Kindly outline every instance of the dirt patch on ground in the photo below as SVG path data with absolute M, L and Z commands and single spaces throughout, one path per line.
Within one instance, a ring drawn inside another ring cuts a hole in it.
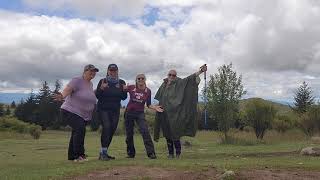
M 87 175 L 79 177 L 68 178 L 68 179 L 81 180 L 88 180 L 86 179 L 95 180 L 150 180 L 187 180 L 202 180 L 217 179 L 216 175 L 221 175 L 213 168 L 208 170 L 199 172 L 187 171 L 176 170 L 160 168 L 151 168 L 139 166 L 134 167 L 116 167 L 112 169 L 104 171 L 98 171 L 90 173 Z
M 258 153 L 248 153 L 239 155 L 239 156 L 244 157 L 272 157 L 276 156 L 278 157 L 283 156 L 294 155 L 298 155 L 299 153 L 299 151 L 289 151 L 287 152 L 274 152 Z
M 140 166 L 136 166 L 132 167 L 115 167 L 111 169 L 103 171 L 98 171 L 92 172 L 86 175 L 77 177 L 70 177 L 66 179 L 81 180 L 106 180 L 104 179 L 111 180 L 168 180 L 211 180 L 220 179 L 222 172 L 218 172 L 216 169 L 212 168 L 202 171 L 187 171 L 159 168 L 155 167 L 151 168 Z M 313 180 L 320 179 L 320 172 L 309 171 L 295 170 L 269 170 L 243 170 L 236 173 L 235 179 L 240 180 L 248 179 L 249 180 L 256 180 L 254 179 L 263 180 Z
M 284 170 L 250 170 L 246 171 L 240 171 L 242 172 L 236 174 L 238 180 L 239 179 L 245 179 L 252 180 L 256 179 L 263 180 L 316 180 L 320 179 L 320 172 L 307 171 L 297 170 L 290 170 L 292 171 Z

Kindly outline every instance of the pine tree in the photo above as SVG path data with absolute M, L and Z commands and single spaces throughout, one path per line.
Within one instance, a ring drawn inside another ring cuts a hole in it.
M 44 129 L 46 129 L 52 125 L 54 120 L 54 112 L 52 108 L 53 106 L 53 102 L 51 94 L 53 94 L 52 93 L 49 86 L 47 82 L 46 81 L 41 85 L 43 86 L 39 89 L 39 93 L 37 96 L 38 105 L 39 105 L 36 112 L 37 120 L 37 124 L 39 124 Z
M 6 109 L 6 113 L 4 113 L 8 116 L 12 115 L 11 114 L 10 106 L 8 105 Z
M 52 128 L 55 129 L 59 129 L 62 125 L 63 127 L 63 122 L 60 115 L 60 108 L 62 104 L 62 102 L 57 101 L 53 101 L 51 98 L 52 102 L 52 104 L 54 120 L 52 124 Z M 60 92 L 62 85 L 61 81 L 57 80 L 55 82 L 55 88 L 53 92 L 53 93 L 57 93 Z
M 292 109 L 296 112 L 301 115 L 301 114 L 305 113 L 310 106 L 314 104 L 315 99 L 313 95 L 312 96 L 313 91 L 312 91 L 311 87 L 309 87 L 307 83 L 306 84 L 305 80 L 295 92 L 294 101 L 295 99 L 294 106 Z
M 0 117 L 5 115 L 3 104 L 0 104 Z
M 16 104 L 15 101 L 12 101 L 11 105 L 9 106 L 13 109 L 16 108 Z
M 36 123 L 37 125 L 37 118 L 35 113 L 38 106 L 38 105 L 37 101 L 36 96 L 33 91 L 32 89 L 31 92 L 29 96 L 24 103 L 23 99 L 22 98 L 20 104 L 16 107 L 15 112 L 16 113 L 14 113 L 17 118 L 23 121 L 31 123 Z

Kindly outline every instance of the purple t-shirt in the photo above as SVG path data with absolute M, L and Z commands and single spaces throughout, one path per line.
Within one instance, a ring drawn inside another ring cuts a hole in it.
M 71 95 L 67 96 L 64 103 L 62 104 L 61 109 L 63 109 L 70 112 L 78 115 L 87 121 L 91 120 L 93 111 L 97 100 L 94 92 L 92 82 L 89 82 L 85 80 L 81 77 L 74 77 L 67 85 L 73 89 Z
M 145 90 L 141 90 L 135 87 L 135 85 L 129 85 L 127 91 L 128 91 L 130 95 L 130 99 L 128 104 L 127 107 L 127 111 L 145 112 L 144 111 L 144 107 L 146 103 L 148 107 L 149 106 L 151 105 L 151 91 L 149 88 L 145 88 Z

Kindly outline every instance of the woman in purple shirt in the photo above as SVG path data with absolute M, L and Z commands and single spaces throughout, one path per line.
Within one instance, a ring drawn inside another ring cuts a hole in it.
M 146 103 L 148 108 L 152 109 L 158 112 L 163 112 L 163 109 L 159 106 L 151 105 L 151 90 L 146 87 L 146 78 L 144 74 L 140 74 L 136 76 L 136 85 L 125 86 L 124 88 L 128 91 L 130 95 L 130 99 L 126 109 L 125 118 L 126 138 L 127 150 L 128 158 L 135 158 L 135 150 L 133 138 L 134 130 L 134 121 L 136 121 L 143 139 L 147 155 L 151 159 L 156 159 L 154 147 L 148 128 L 145 118 L 144 109 Z
M 73 78 L 67 85 L 64 90 L 60 93 L 54 95 L 54 99 L 58 101 L 63 101 L 64 97 L 66 101 L 62 104 L 61 109 L 62 118 L 72 129 L 71 137 L 70 139 L 68 151 L 68 160 L 72 160 L 76 162 L 86 161 L 84 146 L 85 130 L 85 126 L 87 121 L 91 120 L 94 107 L 96 103 L 96 97 L 93 89 L 93 85 L 91 81 L 99 70 L 91 64 L 84 66 L 84 71 L 82 76 Z

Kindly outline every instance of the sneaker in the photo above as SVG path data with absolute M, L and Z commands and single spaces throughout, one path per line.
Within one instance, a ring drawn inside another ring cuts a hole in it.
M 127 155 L 126 159 L 127 158 L 135 158 L 135 156 L 133 155 Z
M 99 157 L 98 159 L 104 161 L 109 161 L 110 160 L 107 155 L 108 154 L 101 153 L 100 152 Z
M 176 158 L 179 159 L 180 159 L 180 154 L 176 154 Z
M 151 159 L 157 159 L 156 155 L 153 153 L 147 156 Z
M 88 161 L 87 156 L 86 154 L 79 156 L 82 157 L 83 161 Z
M 82 157 L 80 155 L 78 158 L 73 160 L 75 162 L 79 162 L 79 163 L 87 161 Z
M 173 154 L 169 154 L 168 157 L 169 159 L 173 159 L 174 157 L 174 155 Z
M 107 154 L 107 156 L 110 160 L 114 160 L 115 158 L 116 157 L 110 156 Z

